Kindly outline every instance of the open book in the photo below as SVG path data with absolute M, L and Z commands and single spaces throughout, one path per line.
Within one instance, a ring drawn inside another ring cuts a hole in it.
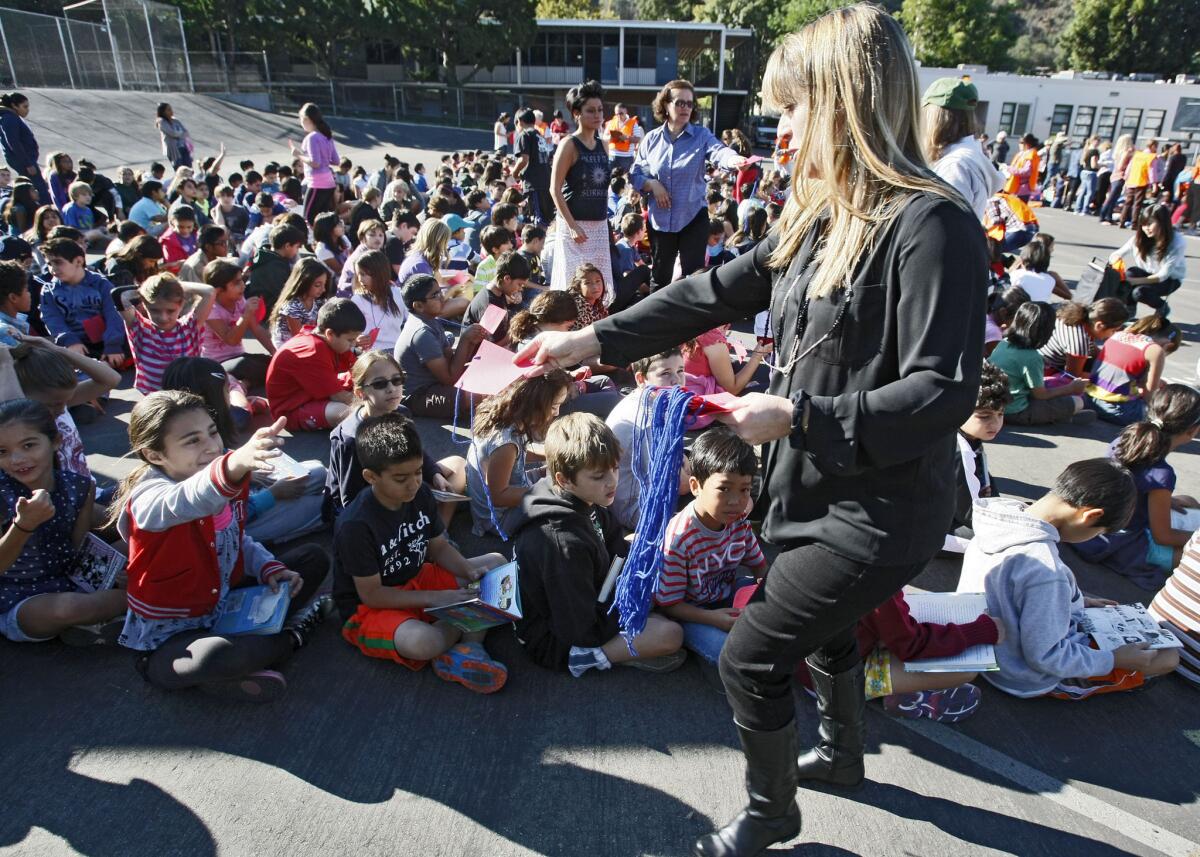
M 426 608 L 425 613 L 446 621 L 469 633 L 483 630 L 516 621 L 522 617 L 519 592 L 518 564 L 514 561 L 491 570 L 480 579 L 477 596 L 469 600 L 439 607 Z
M 966 624 L 974 621 L 987 611 L 986 595 L 982 593 L 925 593 L 905 593 L 905 600 L 914 619 L 921 622 Z M 980 644 L 969 648 L 957 655 L 943 658 L 929 658 L 910 661 L 904 664 L 905 672 L 973 672 L 998 670 L 994 647 L 989 644 Z
M 80 591 L 90 593 L 113 588 L 117 576 L 124 568 L 127 561 L 124 555 L 92 533 L 88 533 L 77 554 L 75 572 L 71 574 L 70 578 Z
M 1091 636 L 1101 651 L 1112 651 L 1124 645 L 1148 642 L 1151 650 L 1181 648 L 1182 644 L 1174 634 L 1155 620 L 1141 603 L 1125 605 L 1085 608 L 1083 619 L 1078 622 L 1077 628 Z
M 218 617 L 212 629 L 215 634 L 236 635 L 272 635 L 281 631 L 290 601 L 289 586 L 280 585 L 278 592 L 272 592 L 268 585 L 257 585 L 230 590 L 218 607 Z

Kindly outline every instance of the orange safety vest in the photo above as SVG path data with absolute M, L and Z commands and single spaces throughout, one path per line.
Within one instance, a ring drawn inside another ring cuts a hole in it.
M 1006 191 L 1002 191 L 995 196 L 1003 201 L 1023 224 L 1037 223 L 1037 219 L 1031 208 L 1020 198 Z M 999 241 L 1004 239 L 1006 232 L 1006 225 L 1003 219 L 986 225 L 986 233 L 990 238 Z
M 636 119 L 631 115 L 623 124 L 615 114 L 607 123 L 607 129 L 610 134 L 617 133 L 624 135 L 624 140 L 610 139 L 611 146 L 614 151 L 622 153 L 629 153 L 636 124 Z
M 1138 151 L 1133 156 L 1126 171 L 1126 188 L 1139 188 L 1147 186 L 1149 182 L 1150 165 L 1155 155 L 1148 151 Z
M 1028 177 L 1028 181 L 1031 194 L 1037 190 L 1040 160 L 1037 150 L 1031 149 L 1024 151 L 1019 151 L 1010 164 L 1014 169 L 1021 166 L 1027 161 L 1031 162 L 1031 168 Z M 1012 194 L 1018 190 L 1021 184 L 1021 178 L 1015 174 L 1008 176 L 1002 192 Z

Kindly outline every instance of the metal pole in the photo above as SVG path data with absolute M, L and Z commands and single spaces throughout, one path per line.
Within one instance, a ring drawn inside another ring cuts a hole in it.
M 522 63 L 521 52 L 519 49 L 515 51 L 516 63 L 516 84 L 519 88 L 522 84 Z
M 624 23 L 621 23 L 619 27 L 619 43 L 618 48 L 619 52 L 618 65 L 618 87 L 625 87 L 625 41 L 626 29 Z
M 400 112 L 398 88 L 394 83 L 393 85 L 393 97 L 395 121 L 400 122 Z
M 67 39 L 69 43 L 70 47 L 71 56 L 76 58 L 77 64 L 79 55 L 70 26 L 71 21 L 68 17 L 65 22 Z M 87 83 L 88 83 L 86 69 L 83 64 L 79 64 L 79 68 L 81 73 L 81 88 L 88 88 Z
M 456 88 L 456 98 L 457 112 L 458 126 L 462 128 L 463 122 L 463 90 L 461 85 Z
M 71 66 L 72 57 L 68 53 L 65 39 L 62 30 L 62 19 L 56 19 L 56 23 L 61 47 L 63 51 L 64 59 L 71 88 L 73 89 L 77 88 Z
M 119 56 L 113 32 L 112 23 L 109 17 L 106 2 L 102 0 L 102 7 L 105 23 L 105 28 L 108 33 L 110 44 L 113 53 L 114 65 L 117 78 L 118 90 L 124 90 L 124 85 Z
M 719 92 L 724 92 L 725 67 L 726 55 L 726 31 L 723 24 L 720 38 L 719 59 L 718 88 Z
M 13 63 L 5 31 L 3 25 L 3 16 L 0 14 L 0 41 L 2 41 L 14 88 L 19 86 L 15 67 Z
M 329 81 L 330 98 L 331 104 L 331 109 L 330 111 L 331 115 L 337 115 L 337 107 L 335 91 L 335 85 L 332 77 Z
M 186 36 L 183 23 L 181 11 L 176 6 L 177 19 L 181 37 L 181 43 L 190 92 L 195 93 L 195 88 L 190 63 L 190 59 L 187 47 Z
M 148 6 L 143 4 L 144 19 L 145 21 L 152 62 L 154 69 L 156 81 L 156 85 L 159 91 L 163 90 L 159 66 L 157 60 L 156 51 L 154 43 L 154 37 L 148 12 Z

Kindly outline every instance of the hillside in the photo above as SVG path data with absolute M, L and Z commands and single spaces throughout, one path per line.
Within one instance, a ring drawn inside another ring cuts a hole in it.
M 1058 36 L 1068 27 L 1072 14 L 1073 0 L 1023 0 L 1015 5 L 1022 27 L 1022 33 L 1010 53 L 1015 67 L 1022 71 L 1031 71 L 1042 68 L 1058 69 Z

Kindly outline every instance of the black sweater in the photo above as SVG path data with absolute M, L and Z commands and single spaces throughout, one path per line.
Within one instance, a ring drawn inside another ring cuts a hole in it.
M 770 502 L 764 525 L 765 538 L 783 548 L 813 542 L 854 561 L 885 566 L 921 562 L 935 555 L 951 522 L 955 498 L 954 433 L 974 408 L 980 377 L 988 264 L 983 231 L 976 219 L 954 203 L 931 194 L 919 194 L 884 230 L 855 273 L 852 298 L 840 329 L 787 373 L 772 372 L 770 393 L 791 398 L 797 407 L 792 434 L 766 448 L 766 486 Z M 605 364 L 621 365 L 679 344 L 721 324 L 744 319 L 771 307 L 776 338 L 774 362 L 783 365 L 792 351 L 798 314 L 810 275 L 811 237 L 786 272 L 773 272 L 766 263 L 778 237 L 774 231 L 751 254 L 669 286 L 627 310 L 594 324 Z M 829 332 L 847 293 L 841 290 L 830 298 L 812 301 L 800 353 Z M 802 391 L 811 397 L 809 431 L 799 429 L 798 409 Z
M 535 661 L 548 668 L 563 669 L 571 646 L 598 647 L 618 634 L 618 617 L 608 612 L 612 598 L 601 604 L 596 600 L 612 561 L 622 544 L 621 528 L 607 508 L 588 507 L 573 496 L 558 494 L 551 488 L 548 479 L 541 480 L 522 499 L 519 516 L 513 527 L 515 534 L 515 556 L 520 568 L 520 590 L 523 618 L 517 622 L 517 635 Z M 602 541 L 589 518 L 593 513 L 605 536 Z

